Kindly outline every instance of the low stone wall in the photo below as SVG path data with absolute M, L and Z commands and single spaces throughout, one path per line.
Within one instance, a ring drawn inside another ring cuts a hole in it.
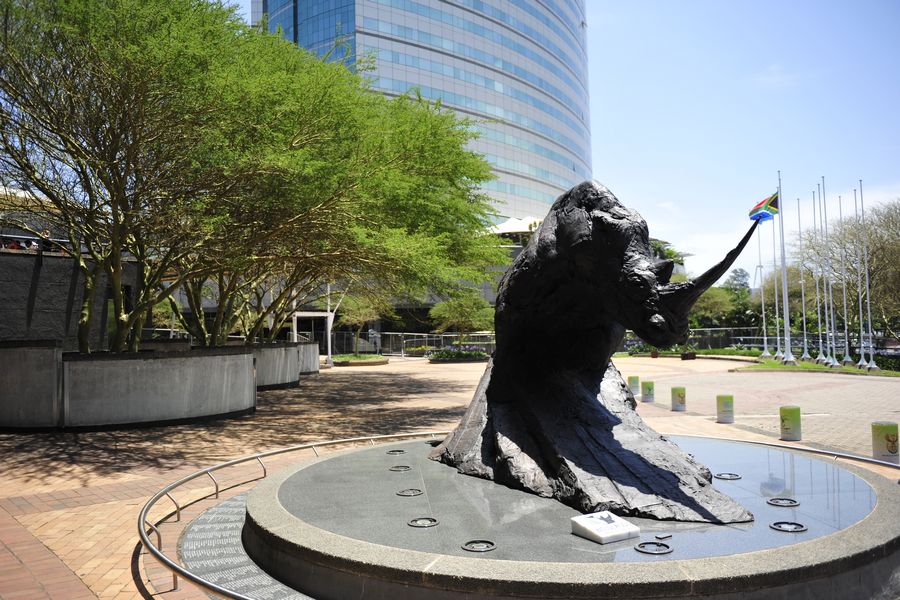
M 287 342 L 277 342 L 275 343 L 252 346 L 252 352 L 255 360 L 256 372 L 256 384 L 258 389 L 269 389 L 281 387 L 290 387 L 296 385 L 299 381 L 300 365 L 299 367 L 300 354 L 298 344 Z
M 252 350 L 248 347 L 182 352 L 144 352 L 133 354 L 63 354 L 57 343 L 28 341 L 0 343 L 0 428 L 90 427 L 172 421 L 251 411 L 256 407 L 256 392 Z
M 63 359 L 63 408 L 65 425 L 73 427 L 153 422 L 196 418 L 252 410 L 255 406 L 255 385 L 253 373 L 253 355 L 251 350 L 239 348 L 169 353 L 94 355 L 66 355 Z
M 257 389 L 272 389 L 282 387 L 290 387 L 298 384 L 300 376 L 319 372 L 319 347 L 317 342 L 276 342 L 274 343 L 257 345 L 252 347 L 256 365 L 256 375 Z
M 299 343 L 300 367 L 299 371 L 301 375 L 315 374 L 319 373 L 319 365 L 320 367 L 319 354 L 320 349 L 318 342 L 303 342 Z
M 22 428 L 27 427 L 54 427 L 61 424 L 61 405 L 60 374 L 62 350 L 60 343 L 55 341 L 31 341 L 27 342 L 0 342 L 0 427 Z

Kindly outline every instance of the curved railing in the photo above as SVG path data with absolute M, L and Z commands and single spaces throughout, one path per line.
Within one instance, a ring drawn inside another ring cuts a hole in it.
M 228 461 L 202 469 L 179 479 L 153 495 L 143 507 L 138 516 L 138 532 L 141 543 L 156 560 L 173 574 L 173 587 L 177 590 L 179 577 L 187 580 L 206 591 L 234 600 L 253 600 L 253 599 L 208 581 L 189 571 L 163 553 L 162 548 L 162 534 L 157 526 L 170 517 L 170 513 L 155 523 L 151 522 L 148 517 L 150 511 L 161 498 L 167 497 L 175 507 L 176 522 L 180 520 L 182 507 L 171 494 L 174 490 L 193 480 L 207 476 L 215 485 L 214 497 L 219 498 L 220 485 L 212 473 L 225 468 L 248 462 L 257 461 L 262 469 L 262 476 L 242 482 L 247 483 L 267 476 L 267 468 L 262 458 L 310 449 L 318 456 L 318 448 L 347 444 L 369 443 L 376 446 L 376 441 L 411 439 L 423 437 L 431 437 L 446 436 L 449 432 L 434 432 L 410 433 L 350 438 L 303 444 L 290 447 L 262 452 Z M 149 530 L 156 534 L 156 545 L 150 540 Z M 210 494 L 195 500 L 190 503 L 208 498 Z
M 173 574 L 173 588 L 178 589 L 178 576 L 191 582 L 204 590 L 232 600 L 255 600 L 217 585 L 187 570 L 162 552 L 162 537 L 157 525 L 168 519 L 171 513 L 161 519 L 155 524 L 148 520 L 148 513 L 158 501 L 165 496 L 175 505 L 176 522 L 180 520 L 181 506 L 170 493 L 188 482 L 205 476 L 210 478 L 215 486 L 214 497 L 218 499 L 220 490 L 219 483 L 211 473 L 225 468 L 256 460 L 262 468 L 262 478 L 267 477 L 267 468 L 262 459 L 272 456 L 310 449 L 318 456 L 318 448 L 346 444 L 363 443 L 368 442 L 373 446 L 379 441 L 445 436 L 450 432 L 435 432 L 411 433 L 351 438 L 303 444 L 254 454 L 225 462 L 197 471 L 178 480 L 159 491 L 143 506 L 138 518 L 138 532 L 141 543 L 155 559 Z M 722 441 L 738 442 L 764 446 L 792 449 L 833 458 L 867 463 L 900 470 L 900 466 L 871 458 L 851 454 L 763 441 L 754 441 L 724 438 L 715 438 Z M 151 542 L 147 528 L 156 535 L 157 542 L 156 546 Z M 686 434 L 676 434 L 683 437 L 708 437 Z M 210 497 L 207 495 L 191 503 Z M 248 483 L 256 479 L 250 479 L 241 483 Z

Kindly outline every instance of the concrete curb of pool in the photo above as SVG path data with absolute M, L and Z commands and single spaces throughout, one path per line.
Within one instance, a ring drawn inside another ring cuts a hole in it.
M 900 487 L 892 481 L 853 465 L 842 463 L 841 467 L 862 478 L 877 491 L 878 502 L 865 519 L 839 532 L 781 548 L 701 559 L 666 560 L 654 563 L 563 563 L 503 560 L 451 556 L 379 545 L 342 536 L 311 525 L 290 514 L 277 500 L 277 492 L 282 483 L 297 472 L 328 457 L 283 470 L 260 484 L 248 498 L 246 523 L 242 537 L 248 552 L 259 563 L 282 566 L 276 576 L 292 585 L 299 580 L 316 582 L 316 589 L 303 590 L 319 599 L 361 597 L 363 589 L 374 598 L 402 597 L 441 600 L 453 598 L 689 598 L 744 600 L 754 599 L 875 597 L 900 569 Z M 786 452 L 804 452 L 787 448 Z

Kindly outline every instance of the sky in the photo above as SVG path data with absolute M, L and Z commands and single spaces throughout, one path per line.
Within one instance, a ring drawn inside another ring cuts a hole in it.
M 853 214 L 853 192 L 861 178 L 866 207 L 900 198 L 900 0 L 687 0 L 586 0 L 593 175 L 629 207 L 638 211 L 648 223 L 650 236 L 670 242 L 676 250 L 692 255 L 685 261 L 688 272 L 696 276 L 719 261 L 752 225 L 746 214 L 753 205 L 776 191 L 781 170 L 783 223 L 789 252 L 798 230 L 798 212 L 805 229 L 812 223 L 812 194 L 823 175 L 829 219 L 838 215 L 838 195 L 842 196 L 844 216 Z M 753 276 L 759 257 L 755 240 L 735 263 Z M 771 269 L 773 220 L 763 226 L 761 242 L 764 263 Z M 237 3 L 249 16 L 249 0 Z

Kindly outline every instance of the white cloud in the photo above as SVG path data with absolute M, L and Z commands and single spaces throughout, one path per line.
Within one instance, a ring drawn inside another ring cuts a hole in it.
M 657 203 L 656 206 L 674 214 L 678 212 L 678 207 L 674 202 L 670 201 L 664 201 L 666 202 Z
M 798 82 L 798 78 L 795 74 L 790 73 L 781 65 L 776 63 L 769 65 L 762 70 L 752 75 L 750 79 L 756 84 L 768 88 L 775 88 L 780 89 L 793 86 Z

